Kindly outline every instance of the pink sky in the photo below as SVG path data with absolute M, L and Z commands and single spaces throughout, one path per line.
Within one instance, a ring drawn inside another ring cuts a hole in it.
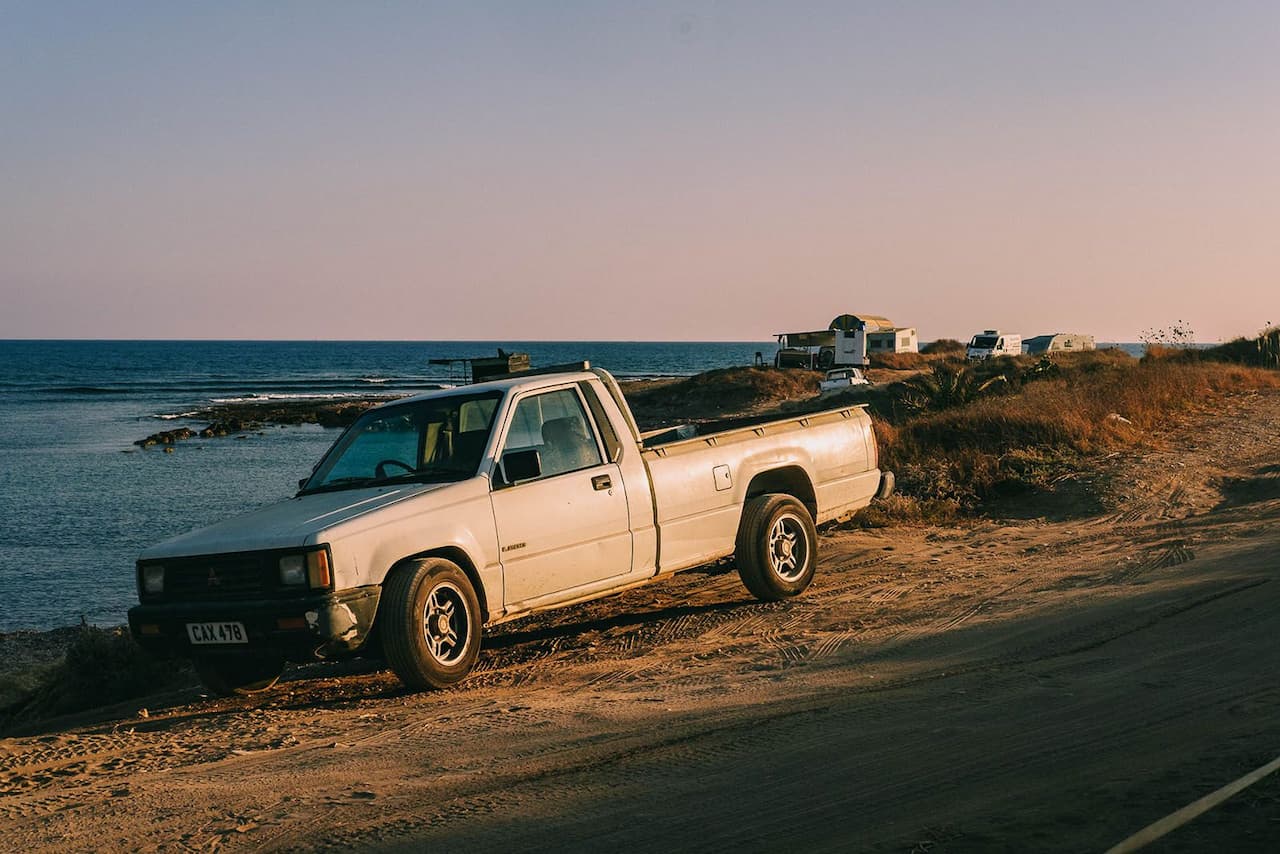
M 1205 342 L 1254 332 L 1280 314 L 1280 3 L 977 3 L 388 5 L 18 4 L 0 35 L 0 337 L 764 340 L 779 330 L 820 327 L 840 312 L 883 314 L 933 340 L 995 327 L 1028 335 L 1075 330 L 1116 342 L 1184 319 Z

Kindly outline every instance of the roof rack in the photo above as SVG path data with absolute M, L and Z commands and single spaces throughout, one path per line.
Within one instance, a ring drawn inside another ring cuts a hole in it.
M 487 376 L 484 381 L 497 380 L 560 373 L 586 372 L 591 370 L 590 362 L 586 360 L 566 363 L 539 368 Z

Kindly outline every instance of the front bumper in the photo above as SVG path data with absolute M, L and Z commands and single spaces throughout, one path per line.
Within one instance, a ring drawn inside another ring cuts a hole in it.
M 142 646 L 152 651 L 190 656 L 195 652 L 211 653 L 250 649 L 271 649 L 280 651 L 291 660 L 300 662 L 333 657 L 358 650 L 365 644 L 372 629 L 381 587 L 374 585 L 328 593 L 284 599 L 258 600 L 144 603 L 130 609 L 128 616 L 132 636 Z M 241 622 L 248 636 L 248 644 L 192 645 L 188 636 L 187 623 Z

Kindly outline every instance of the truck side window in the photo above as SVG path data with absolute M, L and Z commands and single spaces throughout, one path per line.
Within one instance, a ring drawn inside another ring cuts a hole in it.
M 532 448 L 540 452 L 543 478 L 602 464 L 601 455 L 580 400 L 572 389 L 562 389 L 524 398 L 516 406 L 503 453 Z
M 621 453 L 621 444 L 611 422 L 608 417 L 594 388 L 592 388 L 589 382 L 581 381 L 579 386 L 587 402 L 598 428 L 610 462 L 617 462 Z

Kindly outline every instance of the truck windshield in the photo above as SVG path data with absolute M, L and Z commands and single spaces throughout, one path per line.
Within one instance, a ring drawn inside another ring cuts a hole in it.
M 981 348 L 996 348 L 998 341 L 998 337 L 994 336 L 975 336 L 970 343 L 970 347 Z
M 365 487 L 398 482 L 440 482 L 466 479 L 476 474 L 489 438 L 501 392 L 488 392 L 474 395 L 453 395 L 373 409 L 362 416 L 342 435 L 298 494 Z

